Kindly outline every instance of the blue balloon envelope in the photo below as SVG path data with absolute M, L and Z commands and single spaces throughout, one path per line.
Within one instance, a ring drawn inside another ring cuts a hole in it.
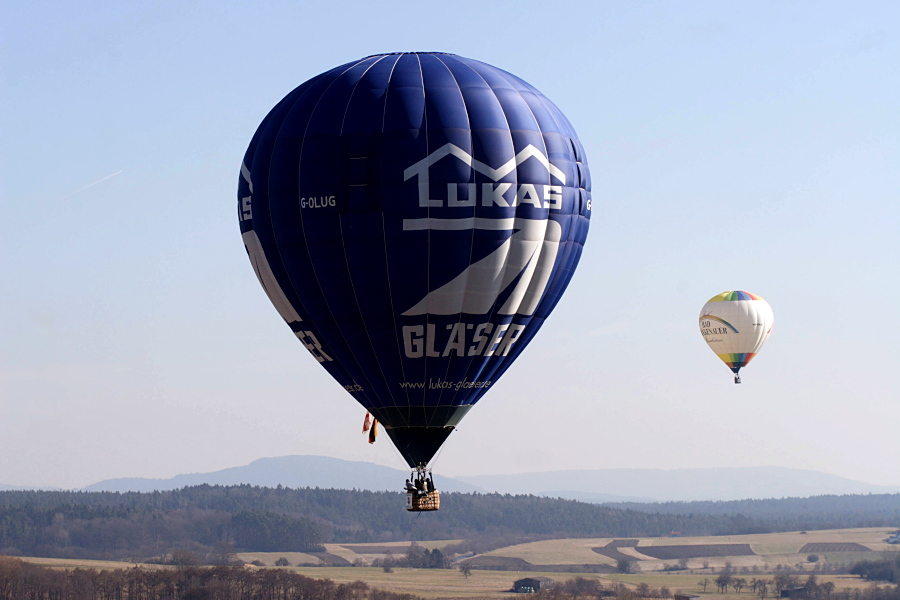
M 329 70 L 294 89 L 268 113 L 253 137 L 242 163 L 237 196 L 242 239 L 261 284 L 278 312 L 317 361 L 380 422 L 411 467 L 425 466 L 469 409 L 492 388 L 541 327 L 571 279 L 587 235 L 591 211 L 590 178 L 584 151 L 571 125 L 558 108 L 532 86 L 509 73 L 479 61 L 442 53 L 396 53 L 370 56 Z

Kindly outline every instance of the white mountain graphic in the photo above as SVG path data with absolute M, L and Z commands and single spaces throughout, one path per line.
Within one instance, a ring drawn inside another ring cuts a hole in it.
M 562 228 L 557 221 L 546 219 L 466 217 L 457 219 L 445 218 L 404 219 L 404 230 L 457 230 L 480 229 L 501 231 L 512 230 L 516 232 L 494 251 L 468 267 L 449 282 L 431 291 L 402 315 L 407 316 L 430 314 L 439 315 L 488 313 L 495 304 L 499 296 L 516 280 L 515 286 L 507 299 L 497 311 L 499 315 L 533 315 L 550 279 L 562 236 Z M 565 174 L 534 146 L 529 145 L 501 167 L 495 169 L 477 160 L 456 145 L 448 143 L 404 171 L 404 180 L 417 176 L 421 202 L 429 197 L 428 168 L 445 157 L 452 156 L 462 161 L 476 171 L 496 181 L 513 171 L 518 165 L 530 158 L 538 160 L 554 178 L 565 184 Z

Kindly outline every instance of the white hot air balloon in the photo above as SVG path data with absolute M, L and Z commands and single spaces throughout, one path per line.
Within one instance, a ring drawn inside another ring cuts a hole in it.
M 753 359 L 765 343 L 774 325 L 774 317 L 772 309 L 766 301 L 758 296 L 745 291 L 727 291 L 713 297 L 704 305 L 699 318 L 700 331 L 710 348 L 733 371 L 736 384 L 740 382 L 739 370 Z

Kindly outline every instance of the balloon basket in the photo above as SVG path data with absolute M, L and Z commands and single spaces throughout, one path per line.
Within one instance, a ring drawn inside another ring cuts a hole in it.
M 439 510 L 440 506 L 440 493 L 437 489 L 425 493 L 407 492 L 407 511 L 432 511 Z

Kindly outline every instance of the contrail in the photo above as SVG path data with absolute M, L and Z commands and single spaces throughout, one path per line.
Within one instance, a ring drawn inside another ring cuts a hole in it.
M 66 195 L 61 198 L 67 198 L 87 189 L 88 189 L 97 185 L 122 173 L 123 169 L 114 173 L 101 178 Z

